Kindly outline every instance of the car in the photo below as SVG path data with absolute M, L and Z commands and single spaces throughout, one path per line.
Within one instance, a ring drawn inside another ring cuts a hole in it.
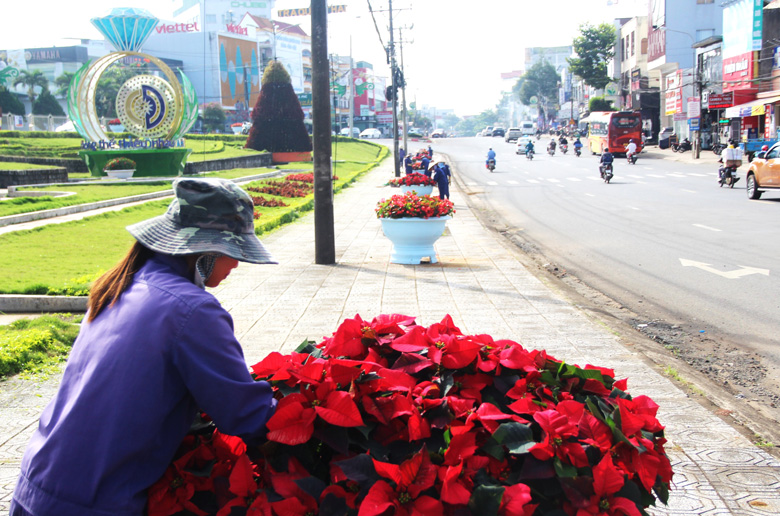
M 492 136 L 493 126 L 487 126 L 482 132 L 481 136 Z
M 360 137 L 360 129 L 357 127 L 353 127 L 352 130 L 352 135 L 355 139 L 356 138 Z M 345 127 L 340 130 L 339 134 L 346 137 L 349 136 L 349 127 Z
M 523 135 L 522 130 L 516 127 L 511 127 L 506 131 L 505 138 L 505 142 L 516 141 L 519 137 Z
M 364 138 L 377 139 L 382 137 L 382 133 L 379 129 L 375 128 L 368 128 L 359 133 L 359 137 Z
M 505 129 L 501 127 L 495 127 L 490 134 L 491 136 L 495 137 L 499 136 L 500 137 L 504 137 L 505 135 Z
M 749 167 L 746 176 L 746 183 L 747 195 L 749 199 L 759 199 L 765 189 L 780 189 L 780 142 L 776 143 L 766 152 L 762 151 L 756 154 Z
M 517 138 L 516 150 L 516 154 L 520 154 L 525 155 L 526 153 L 526 147 L 528 143 L 534 141 L 529 135 L 524 135 Z
M 671 143 L 673 143 L 672 135 L 674 134 L 674 129 L 671 127 L 663 127 L 659 133 L 658 138 L 658 145 L 660 149 L 665 149 L 670 147 Z
M 438 129 L 432 132 L 430 136 L 432 138 L 446 138 L 446 134 L 444 130 Z

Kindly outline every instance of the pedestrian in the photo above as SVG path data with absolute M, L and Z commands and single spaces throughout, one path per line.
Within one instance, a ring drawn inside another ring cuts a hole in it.
M 413 173 L 413 161 L 411 155 L 406 155 L 405 160 L 404 158 L 405 174 L 409 175 Z
M 406 154 L 405 150 L 402 148 L 400 148 L 399 151 L 399 156 L 400 162 L 403 166 Z
M 423 154 L 423 156 L 421 160 L 422 169 L 422 173 L 429 177 L 431 176 L 431 172 L 429 169 L 430 161 L 429 157 L 425 154 Z
M 428 155 L 429 159 L 433 160 L 433 151 L 431 146 L 429 143 L 428 150 Z
M 440 199 L 449 199 L 449 185 L 451 177 L 451 172 L 449 166 L 443 162 L 439 162 L 434 168 L 434 174 L 433 179 L 436 181 L 439 192 Z
M 10 516 L 56 515 L 60 516 L 143 515 L 147 504 L 147 489 L 163 475 L 198 412 L 205 411 L 223 433 L 239 436 L 250 444 L 263 442 L 266 423 L 276 408 L 270 384 L 252 380 L 239 343 L 235 338 L 231 316 L 205 287 L 217 287 L 240 262 L 259 264 L 276 263 L 255 234 L 251 197 L 228 179 L 181 178 L 173 182 L 175 197 L 165 214 L 126 227 L 136 241 L 123 260 L 96 281 L 88 298 L 88 310 L 68 360 L 58 392 L 45 409 L 22 459 L 21 473 L 11 501 Z

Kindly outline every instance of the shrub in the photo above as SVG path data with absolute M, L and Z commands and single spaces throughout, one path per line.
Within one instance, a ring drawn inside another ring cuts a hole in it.
M 43 366 L 60 362 L 67 356 L 79 330 L 78 326 L 59 317 L 50 315 L 46 315 L 33 319 L 21 319 L 5 326 L 0 326 L 0 378 L 24 371 L 34 371 Z
M 102 171 L 125 170 L 134 170 L 136 167 L 136 163 L 132 160 L 128 158 L 124 157 L 117 157 L 119 158 L 114 158 L 108 161 L 104 167 Z

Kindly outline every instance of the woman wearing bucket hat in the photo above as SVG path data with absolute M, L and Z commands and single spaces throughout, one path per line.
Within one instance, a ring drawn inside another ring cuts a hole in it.
M 91 290 L 86 317 L 72 350 L 57 394 L 46 407 L 26 450 L 11 505 L 10 515 L 134 516 L 144 514 L 148 487 L 161 477 L 198 412 L 204 410 L 223 433 L 240 436 L 249 442 L 260 442 L 276 404 L 268 383 L 253 381 L 233 330 L 232 318 L 203 286 L 217 286 L 240 261 L 257 264 L 276 263 L 254 233 L 252 199 L 233 182 L 217 179 L 177 179 L 172 186 L 176 195 L 165 214 L 127 227 L 137 240 L 125 258 L 98 280 Z

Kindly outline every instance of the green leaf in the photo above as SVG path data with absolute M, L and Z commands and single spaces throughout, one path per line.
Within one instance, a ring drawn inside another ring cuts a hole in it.
M 501 486 L 496 486 L 480 485 L 474 489 L 468 503 L 469 508 L 473 514 L 478 514 L 481 516 L 497 516 L 505 488 Z
M 661 480 L 657 480 L 656 484 L 653 486 L 653 490 L 657 495 L 659 500 L 666 505 L 668 505 L 669 491 L 668 485 L 664 484 Z
M 529 425 L 516 422 L 501 423 L 492 436 L 496 442 L 506 447 L 509 453 L 518 454 L 527 453 L 530 448 L 537 443 L 533 440 L 533 433 Z
M 567 478 L 572 478 L 577 476 L 577 468 L 573 466 L 568 464 L 564 464 L 559 458 L 555 457 L 553 462 L 556 474 L 558 477 Z

